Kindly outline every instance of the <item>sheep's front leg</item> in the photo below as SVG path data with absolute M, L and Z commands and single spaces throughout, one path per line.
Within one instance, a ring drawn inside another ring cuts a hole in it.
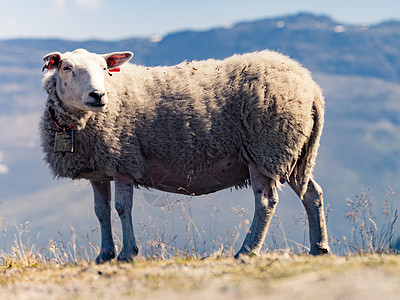
M 115 247 L 112 235 L 111 220 L 111 191 L 109 182 L 90 181 L 94 192 L 94 205 L 95 213 L 100 223 L 101 233 L 101 249 L 99 254 L 96 259 L 96 263 L 102 263 L 110 260 L 115 257 Z
M 121 251 L 118 256 L 118 261 L 129 261 L 133 260 L 133 257 L 137 255 L 138 249 L 134 235 L 132 221 L 133 190 L 133 181 L 132 177 L 123 174 L 119 174 L 114 177 L 115 185 L 115 207 L 117 211 L 121 221 L 122 232 L 123 236 L 123 247 Z
M 235 256 L 236 259 L 242 254 L 254 254 L 258 255 L 260 251 L 268 230 L 269 225 L 275 211 L 276 206 L 278 202 L 278 194 L 277 194 L 275 181 L 266 177 L 262 174 L 254 163 L 249 164 L 249 171 L 251 184 L 255 198 L 255 208 L 253 220 L 249 231 L 246 236 L 243 244 L 240 250 Z

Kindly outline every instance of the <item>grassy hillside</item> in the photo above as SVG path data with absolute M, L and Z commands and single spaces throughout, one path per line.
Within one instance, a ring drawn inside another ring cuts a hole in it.
M 169 260 L 152 260 L 140 259 L 132 264 L 109 263 L 100 265 L 81 263 L 62 266 L 52 263 L 41 263 L 35 266 L 25 267 L 11 267 L 7 265 L 1 266 L 0 285 L 0 299 L 182 299 L 263 299 L 380 299 L 397 299 L 400 291 L 400 257 L 393 255 L 375 255 L 344 257 L 330 256 L 317 257 L 305 256 L 295 256 L 287 254 L 270 254 L 259 257 L 249 257 L 239 260 L 228 258 L 213 258 L 202 260 L 177 258 Z

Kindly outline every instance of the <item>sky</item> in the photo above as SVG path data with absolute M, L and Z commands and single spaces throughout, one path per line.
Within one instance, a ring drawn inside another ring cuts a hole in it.
M 224 26 L 239 22 L 306 12 L 328 15 L 338 22 L 354 24 L 375 24 L 385 20 L 400 19 L 400 0 L 337 0 L 333 1 L 309 0 L 274 1 L 262 0 L 197 0 L 193 1 L 183 0 L 86 0 L 18 0 L 9 1 L 1 0 L 0 21 L 0 39 L 19 38 L 60 38 L 76 40 L 96 39 L 105 40 L 114 40 L 133 37 L 147 37 L 155 35 L 164 35 L 168 33 L 189 29 L 196 30 L 204 30 L 215 27 Z

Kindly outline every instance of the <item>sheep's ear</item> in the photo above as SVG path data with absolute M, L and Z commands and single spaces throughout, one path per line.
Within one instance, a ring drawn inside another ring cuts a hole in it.
M 131 59 L 133 55 L 133 53 L 128 51 L 126 52 L 116 52 L 102 55 L 105 60 L 106 60 L 108 69 L 112 69 L 116 68 L 120 66 Z
M 62 58 L 62 54 L 58 52 L 52 52 L 54 53 L 50 53 L 43 57 L 43 60 L 45 63 L 44 67 L 42 69 L 42 73 L 45 69 L 49 70 L 52 69 L 57 68 L 60 66 Z

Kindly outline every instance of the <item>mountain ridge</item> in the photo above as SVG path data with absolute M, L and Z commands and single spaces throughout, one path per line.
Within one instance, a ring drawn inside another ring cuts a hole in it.
M 307 13 L 235 23 L 230 26 L 213 28 L 208 30 L 198 31 L 188 30 L 171 33 L 163 37 L 133 38 L 111 41 L 92 40 L 84 41 L 74 41 L 58 39 L 24 39 L 0 40 L 0 51 L 6 53 L 12 48 L 29 47 L 43 53 L 45 49 L 52 49 L 62 52 L 79 48 L 83 48 L 100 53 L 121 50 L 130 50 L 134 52 L 133 63 L 148 65 L 173 65 L 185 60 L 195 60 L 211 58 L 221 59 L 236 53 L 252 52 L 267 49 L 281 52 L 299 61 L 306 67 L 312 70 L 331 74 L 356 75 L 375 77 L 395 82 L 400 82 L 400 33 L 400 22 L 392 20 L 370 26 L 364 25 L 352 25 L 337 22 L 325 15 L 315 15 Z

